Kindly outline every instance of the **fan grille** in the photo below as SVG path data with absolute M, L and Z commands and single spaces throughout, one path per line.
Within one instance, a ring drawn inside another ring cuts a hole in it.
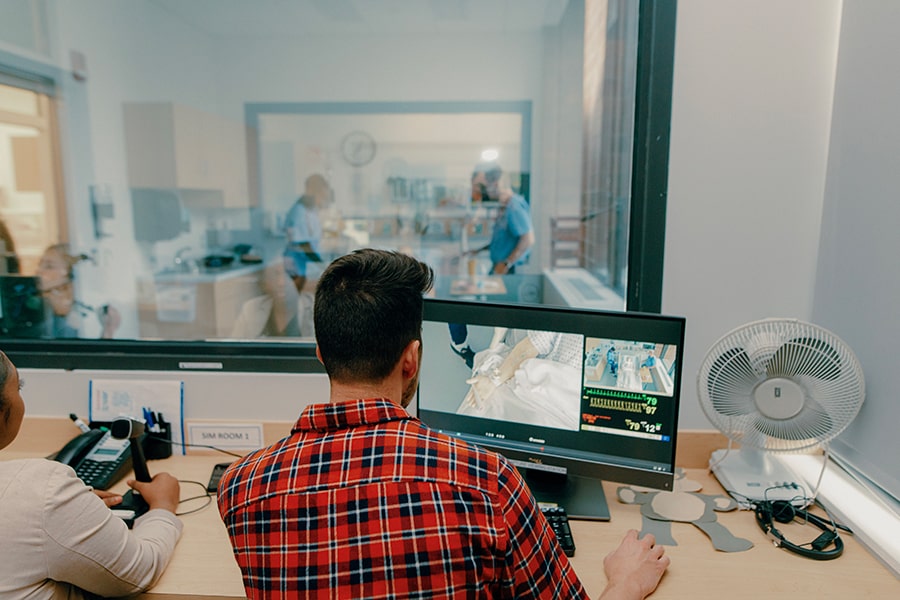
M 729 438 L 746 446 L 781 452 L 801 451 L 819 446 L 839 435 L 858 413 L 864 398 L 864 378 L 857 359 L 850 348 L 832 332 L 812 324 L 792 319 L 767 319 L 744 325 L 725 335 L 709 349 L 698 373 L 697 389 L 702 409 L 711 422 Z M 784 390 L 797 390 L 797 409 L 787 416 L 770 408 L 791 401 L 788 393 L 781 397 L 782 387 L 777 382 L 784 382 Z M 775 380 L 775 385 L 760 387 L 761 383 Z

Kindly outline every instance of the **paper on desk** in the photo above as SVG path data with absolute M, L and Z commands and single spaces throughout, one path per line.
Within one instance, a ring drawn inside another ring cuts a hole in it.
M 173 451 L 180 447 L 181 453 L 185 455 L 184 441 L 184 426 L 183 407 L 184 385 L 182 381 L 122 380 L 95 379 L 90 381 L 89 388 L 90 403 L 89 410 L 90 421 L 111 421 L 120 416 L 128 416 L 143 421 L 143 407 L 149 408 L 169 422 L 172 435 Z

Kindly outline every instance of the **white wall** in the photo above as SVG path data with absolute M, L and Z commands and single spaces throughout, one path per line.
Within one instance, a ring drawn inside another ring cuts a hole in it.
M 184 381 L 184 411 L 186 420 L 222 419 L 249 422 L 278 421 L 292 422 L 299 416 L 301 407 L 313 402 L 327 401 L 329 390 L 327 376 L 320 374 L 269 374 L 264 376 L 242 373 L 178 373 L 127 371 L 71 371 L 21 369 L 21 377 L 27 382 L 23 393 L 27 414 L 64 417 L 73 411 L 86 418 L 89 404 L 89 386 L 91 380 L 147 380 Z
M 900 420 L 900 405 L 897 401 L 897 361 L 895 349 L 900 333 L 897 316 L 897 303 L 900 298 L 900 235 L 900 202 L 896 199 L 900 180 L 900 122 L 896 111 L 900 103 L 900 77 L 897 72 L 900 43 L 895 31 L 900 20 L 900 3 L 890 0 L 845 3 L 843 17 L 822 234 L 813 313 L 814 321 L 835 332 L 853 349 L 861 363 L 866 379 L 866 398 L 858 416 L 834 445 L 835 450 L 900 499 L 900 463 L 897 458 L 897 431 Z
M 680 0 L 678 5 L 662 312 L 686 316 L 687 324 L 680 427 L 685 428 L 712 428 L 696 401 L 696 373 L 709 347 L 722 335 L 748 321 L 769 317 L 810 319 L 823 199 L 840 13 L 840 0 L 756 0 Z

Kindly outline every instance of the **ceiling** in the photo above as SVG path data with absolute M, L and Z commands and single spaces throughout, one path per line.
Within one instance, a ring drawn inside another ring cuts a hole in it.
M 432 33 L 492 31 L 497 32 L 527 32 L 558 24 L 569 0 L 147 0 L 204 33 L 215 36 L 236 36 L 315 35 L 377 31 L 383 33 Z

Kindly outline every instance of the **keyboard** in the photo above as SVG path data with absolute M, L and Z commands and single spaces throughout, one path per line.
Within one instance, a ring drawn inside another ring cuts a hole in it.
M 541 505 L 541 510 L 549 523 L 551 528 L 554 532 L 565 555 L 568 557 L 574 556 L 576 548 L 572 534 L 569 526 L 567 513 L 564 508 L 557 506 Z

